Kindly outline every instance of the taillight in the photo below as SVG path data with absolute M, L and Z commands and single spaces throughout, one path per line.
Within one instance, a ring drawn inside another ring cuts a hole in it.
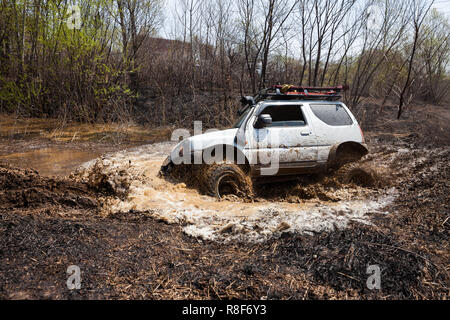
M 362 139 L 362 143 L 365 143 L 365 139 L 364 134 L 360 126 L 358 124 L 359 127 Z

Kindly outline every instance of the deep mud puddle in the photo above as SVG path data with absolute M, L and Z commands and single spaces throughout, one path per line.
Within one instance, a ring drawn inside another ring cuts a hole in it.
M 158 143 L 107 155 L 87 163 L 80 167 L 72 176 L 77 179 L 98 187 L 107 186 L 122 197 L 110 197 L 105 200 L 104 215 L 133 212 L 141 212 L 171 224 L 181 224 L 185 233 L 191 236 L 206 240 L 227 241 L 262 241 L 279 236 L 285 232 L 304 234 L 346 228 L 351 222 L 370 223 L 371 214 L 382 212 L 383 208 L 396 198 L 396 189 L 388 189 L 382 192 L 351 185 L 340 188 L 325 190 L 334 201 L 322 201 L 316 198 L 303 200 L 299 203 L 290 203 L 286 201 L 270 201 L 259 197 L 256 202 L 248 203 L 229 201 L 220 201 L 201 194 L 196 190 L 188 188 L 184 183 L 171 183 L 157 176 L 162 162 L 174 145 L 170 143 Z M 270 188 L 280 188 L 280 185 L 274 185 Z
M 42 176 L 58 176 L 62 177 L 67 175 L 74 170 L 81 164 L 98 157 L 103 153 L 101 151 L 79 150 L 68 149 L 68 148 L 51 147 L 49 148 L 41 148 L 24 152 L 14 153 L 0 156 L 0 162 L 4 162 L 20 168 L 32 168 L 38 171 Z

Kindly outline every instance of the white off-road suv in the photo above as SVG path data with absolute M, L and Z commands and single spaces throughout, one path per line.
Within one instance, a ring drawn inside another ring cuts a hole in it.
M 368 153 L 364 140 L 363 134 L 357 121 L 348 108 L 340 100 L 343 87 L 323 88 L 311 88 L 288 86 L 275 86 L 260 92 L 254 97 L 242 98 L 243 108 L 239 111 L 240 116 L 233 129 L 211 132 L 187 138 L 177 145 L 163 164 L 161 172 L 165 174 L 170 173 L 174 167 L 183 166 L 202 168 L 201 172 L 203 189 L 212 196 L 221 197 L 228 194 L 245 195 L 252 194 L 252 182 L 268 182 L 277 179 L 291 179 L 303 174 L 323 173 L 335 170 L 347 163 L 357 161 Z

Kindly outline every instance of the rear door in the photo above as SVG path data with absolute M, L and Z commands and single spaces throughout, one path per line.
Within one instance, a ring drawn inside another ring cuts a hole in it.
M 331 149 L 334 145 L 346 142 L 352 142 L 363 143 L 363 138 L 357 121 L 345 105 L 339 102 L 319 102 L 315 103 L 310 103 L 308 110 L 306 109 L 307 112 L 313 120 L 315 133 L 317 137 L 318 155 L 318 161 L 324 163 L 328 161 L 329 154 Z

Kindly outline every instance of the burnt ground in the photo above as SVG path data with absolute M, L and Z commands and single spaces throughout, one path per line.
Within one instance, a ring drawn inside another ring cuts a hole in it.
M 406 112 L 402 121 L 394 121 L 395 109 L 387 107 L 380 115 L 376 106 L 368 106 L 360 116 L 372 154 L 362 161 L 369 165 L 378 157 L 402 148 L 413 149 L 392 166 L 400 172 L 405 163 L 425 154 L 427 159 L 410 172 L 391 176 L 387 183 L 398 190 L 399 197 L 386 209 L 390 215 L 374 214 L 372 226 L 354 223 L 349 229 L 307 236 L 284 233 L 281 238 L 258 244 L 241 243 L 225 244 L 197 240 L 184 234 L 180 226 L 157 221 L 144 213 L 134 212 L 104 216 L 100 213 L 105 190 L 95 190 L 86 185 L 69 180 L 43 177 L 34 171 L 0 166 L 0 299 L 262 299 L 448 299 L 449 289 L 449 157 L 450 131 L 448 126 L 449 109 L 442 107 L 414 108 Z M 82 271 L 82 288 L 78 291 L 69 291 L 66 286 L 67 267 L 71 265 L 78 265 Z M 382 289 L 373 291 L 366 288 L 367 266 L 375 264 L 381 267 Z

